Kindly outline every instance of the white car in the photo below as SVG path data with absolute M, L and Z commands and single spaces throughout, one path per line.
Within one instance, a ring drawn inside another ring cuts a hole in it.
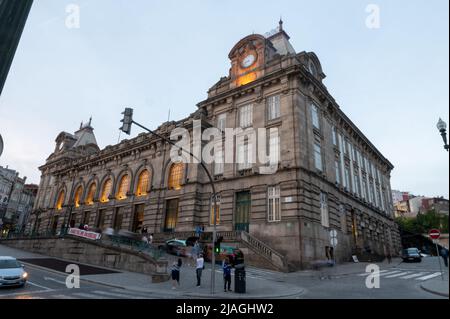
M 28 278 L 28 273 L 24 270 L 24 266 L 14 258 L 5 256 L 0 256 L 0 287 L 13 286 L 19 286 L 23 287 L 26 283 Z

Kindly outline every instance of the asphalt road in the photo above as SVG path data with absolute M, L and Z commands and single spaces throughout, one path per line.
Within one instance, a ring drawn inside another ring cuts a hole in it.
M 294 284 L 305 289 L 303 294 L 292 298 L 303 299 L 447 299 L 427 292 L 420 288 L 420 284 L 428 280 L 435 280 L 440 278 L 438 258 L 434 257 L 427 257 L 420 263 L 401 263 L 392 268 L 393 265 L 382 264 L 380 268 L 380 287 L 371 289 L 366 287 L 367 274 L 363 265 L 352 265 L 352 272 L 341 275 L 333 269 L 323 276 L 321 272 L 300 272 L 287 274 L 250 267 L 246 267 L 246 273 L 249 278 L 261 278 L 279 283 Z M 156 293 L 139 292 L 98 284 L 81 280 L 79 288 L 68 289 L 66 285 L 67 274 L 57 272 L 25 263 L 25 268 L 29 275 L 29 280 L 25 288 L 0 288 L 0 299 L 159 299 L 163 298 L 168 299 L 176 298 L 168 291 L 161 290 Z M 444 268 L 447 273 L 449 268 Z
M 25 264 L 25 269 L 29 275 L 29 279 L 25 287 L 21 288 L 17 287 L 4 287 L 0 288 L 0 299 L 158 299 L 164 296 L 164 298 L 170 298 L 170 296 L 165 296 L 162 294 L 155 295 L 148 293 L 138 293 L 133 291 L 102 285 L 81 280 L 80 283 L 80 288 L 75 288 L 69 289 L 66 285 L 66 281 L 67 275 L 58 273 L 35 267 L 33 265 Z

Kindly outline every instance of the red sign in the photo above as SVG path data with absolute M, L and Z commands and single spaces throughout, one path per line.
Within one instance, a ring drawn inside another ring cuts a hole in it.
M 440 231 L 437 229 L 433 229 L 429 231 L 429 237 L 432 239 L 438 239 L 440 236 Z
M 70 228 L 68 234 L 72 235 L 89 239 L 93 240 L 97 240 L 101 238 L 101 234 L 78 229 L 76 228 Z

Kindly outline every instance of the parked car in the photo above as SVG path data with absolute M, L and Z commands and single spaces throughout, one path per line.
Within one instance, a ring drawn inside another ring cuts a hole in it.
M 14 257 L 0 256 L 0 287 L 13 286 L 18 286 L 22 287 L 25 286 L 28 276 L 27 272 L 24 270 L 24 266 L 18 261 Z
M 402 250 L 401 257 L 402 258 L 404 262 L 411 261 L 415 261 L 420 262 L 422 261 L 422 257 L 420 253 L 419 249 L 415 248 L 408 248 Z
M 198 239 L 197 237 L 190 237 L 189 239 L 183 240 L 177 239 L 173 239 L 166 241 L 164 246 L 159 248 L 163 248 L 167 253 L 182 257 L 191 257 L 193 253 L 193 250 L 195 243 Z M 200 247 L 200 251 L 202 251 L 204 247 Z
M 242 263 L 244 259 L 244 255 L 242 251 L 238 248 L 232 246 L 222 245 L 221 245 L 219 253 L 216 253 L 216 263 L 221 263 L 227 258 L 229 259 L 230 263 L 233 267 L 238 264 Z M 207 244 L 204 250 L 205 260 L 207 261 L 211 261 L 212 259 L 212 249 L 213 245 L 211 244 Z

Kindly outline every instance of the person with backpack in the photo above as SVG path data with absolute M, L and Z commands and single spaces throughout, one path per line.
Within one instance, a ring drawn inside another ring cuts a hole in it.
M 180 286 L 180 270 L 182 265 L 182 261 L 180 257 L 178 260 L 178 261 L 173 263 L 171 271 L 172 283 L 172 289 L 176 289 L 176 286 Z

